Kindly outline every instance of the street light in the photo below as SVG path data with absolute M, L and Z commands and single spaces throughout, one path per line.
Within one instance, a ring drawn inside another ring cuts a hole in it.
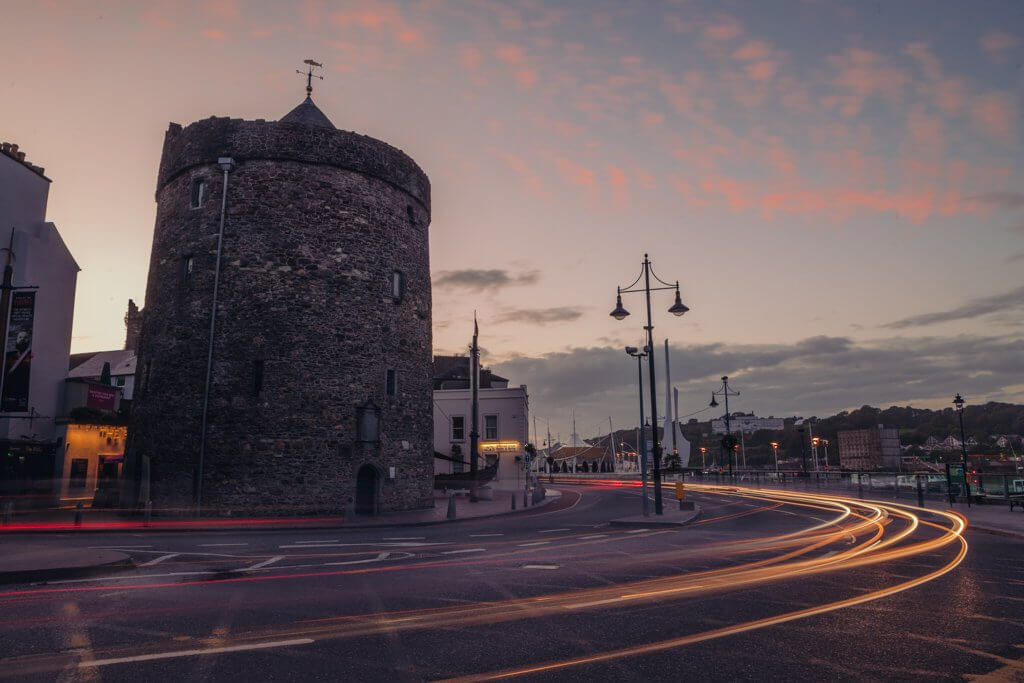
M 825 469 L 828 470 L 829 466 L 828 449 L 829 443 L 830 443 L 828 439 L 821 439 L 821 443 L 824 448 L 824 459 Z
M 773 451 L 775 460 L 775 468 L 777 474 L 779 470 L 778 452 L 779 444 L 778 442 L 772 441 L 770 445 Z
M 812 451 L 815 468 L 815 472 L 819 470 L 818 447 L 820 443 L 821 439 L 818 437 L 811 437 Z
M 731 479 L 733 476 L 733 456 L 736 440 L 731 433 L 730 410 L 729 412 L 728 401 L 729 396 L 740 396 L 740 391 L 731 391 L 728 386 L 728 376 L 722 376 L 723 387 L 718 390 L 712 392 L 712 398 L 708 406 L 713 408 L 719 405 L 716 399 L 716 395 L 723 395 L 725 400 L 725 411 L 726 433 L 721 442 L 722 446 L 728 453 L 729 475 Z
M 678 281 L 673 285 L 661 280 L 653 272 L 648 255 L 645 252 L 641 273 L 633 283 L 624 289 L 617 288 L 616 306 L 610 314 L 617 320 L 622 320 L 630 314 L 623 306 L 621 297 L 622 293 L 644 293 L 646 300 L 647 324 L 644 329 L 647 333 L 647 347 L 651 409 L 653 472 L 653 480 L 655 499 L 655 514 L 663 515 L 660 465 L 661 449 L 657 432 L 657 411 L 655 369 L 653 353 L 653 327 L 651 311 L 651 291 L 664 290 L 675 290 L 675 301 L 667 311 L 678 317 L 684 314 L 690 309 L 682 303 Z M 651 288 L 650 280 L 652 275 L 663 286 Z M 644 282 L 643 287 L 634 289 L 642 278 Z
M 642 485 L 642 511 L 644 516 L 649 516 L 649 506 L 647 492 L 647 478 L 646 449 L 642 444 L 644 437 L 644 427 L 645 421 L 644 412 L 643 389 L 642 359 L 648 356 L 649 348 L 645 347 L 641 352 L 637 347 L 627 346 L 624 351 L 629 355 L 636 358 L 638 365 L 638 388 L 640 411 L 640 419 L 637 440 L 637 448 Z M 621 297 L 619 297 L 619 308 L 621 308 Z
M 706 470 L 706 458 L 707 448 L 701 445 L 700 450 L 702 457 L 702 470 Z
M 961 444 L 963 468 L 963 473 L 967 506 L 970 507 L 971 502 L 970 495 L 970 486 L 968 472 L 968 457 L 966 447 L 966 441 L 963 416 L 965 401 L 959 393 L 956 393 L 953 403 L 959 416 L 959 420 L 961 435 Z

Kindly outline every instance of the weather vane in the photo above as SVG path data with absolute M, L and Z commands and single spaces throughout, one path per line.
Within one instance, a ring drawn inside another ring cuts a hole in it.
M 323 65 L 311 59 L 307 59 L 303 61 L 308 67 L 308 72 L 303 72 L 296 69 L 296 73 L 307 76 L 307 84 L 306 88 L 308 98 L 311 94 L 313 89 L 312 86 L 311 81 L 314 77 L 323 80 L 323 75 L 318 75 L 313 73 L 314 68 L 322 68 Z

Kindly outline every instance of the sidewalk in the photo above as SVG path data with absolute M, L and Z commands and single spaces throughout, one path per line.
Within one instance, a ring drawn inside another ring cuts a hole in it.
M 75 525 L 76 510 L 72 509 L 51 509 L 27 511 L 16 511 L 11 524 L 0 525 L 0 535 L 20 533 L 75 532 L 114 532 L 123 530 L 170 531 L 241 530 L 344 528 L 367 528 L 428 525 L 526 512 L 548 505 L 560 498 L 560 491 L 548 488 L 546 498 L 535 505 L 523 508 L 523 491 L 493 491 L 493 499 L 471 503 L 466 495 L 455 495 L 455 519 L 448 519 L 449 497 L 435 491 L 433 508 L 379 514 L 375 516 L 339 517 L 232 518 L 228 517 L 206 518 L 182 517 L 162 518 L 155 514 L 148 526 L 140 516 L 123 516 L 114 511 L 85 509 L 81 511 L 81 525 Z
M 126 553 L 112 550 L 55 547 L 5 543 L 0 559 L 0 584 L 33 582 L 80 578 L 121 569 L 127 569 L 135 567 Z

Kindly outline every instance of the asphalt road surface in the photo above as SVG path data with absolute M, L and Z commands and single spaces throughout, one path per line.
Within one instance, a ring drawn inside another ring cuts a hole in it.
M 558 485 L 562 502 L 515 515 L 432 526 L 379 529 L 73 534 L 19 537 L 19 542 L 59 543 L 84 547 L 113 547 L 129 552 L 138 567 L 130 571 L 76 581 L 0 586 L 0 678 L 29 681 L 355 681 L 485 680 L 816 680 L 1024 680 L 1024 542 L 962 529 L 962 519 L 946 512 L 805 493 L 706 488 L 689 494 L 704 510 L 698 521 L 684 528 L 619 528 L 607 524 L 613 518 L 637 514 L 640 503 L 636 488 L 610 484 L 585 486 Z

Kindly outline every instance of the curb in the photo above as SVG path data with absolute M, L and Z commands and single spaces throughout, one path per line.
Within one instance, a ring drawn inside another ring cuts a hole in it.
M 972 530 L 988 534 L 1012 538 L 1018 540 L 1024 540 L 1024 533 L 1011 532 L 999 529 L 968 524 L 966 531 L 970 531 Z
M 655 514 L 643 520 L 631 521 L 620 519 L 610 520 L 608 525 L 619 527 L 649 527 L 672 528 L 679 528 L 692 525 L 703 513 L 703 508 L 697 505 L 693 514 L 687 519 L 680 521 L 659 520 Z
M 19 529 L 5 530 L 0 526 L 0 538 L 9 535 L 92 534 L 105 533 L 109 534 L 128 533 L 169 533 L 231 531 L 237 532 L 315 530 L 377 529 L 383 528 L 418 527 L 489 519 L 518 514 L 526 514 L 533 510 L 543 508 L 556 501 L 561 499 L 561 495 L 547 497 L 540 503 L 529 507 L 476 516 L 406 522 L 386 522 L 366 524 L 349 524 L 328 521 L 297 525 L 279 524 L 269 524 L 257 527 L 247 526 L 184 526 L 171 528 L 156 526 L 133 526 L 112 528 L 72 527 L 47 530 L 35 529 Z M 0 582 L 6 574 L 0 573 Z
M 57 567 L 46 569 L 6 571 L 0 571 L 0 584 L 35 583 L 45 583 L 50 581 L 83 578 L 87 578 L 91 576 L 107 574 L 111 571 L 123 571 L 133 569 L 137 566 L 127 555 L 122 559 L 109 563 L 72 567 Z

